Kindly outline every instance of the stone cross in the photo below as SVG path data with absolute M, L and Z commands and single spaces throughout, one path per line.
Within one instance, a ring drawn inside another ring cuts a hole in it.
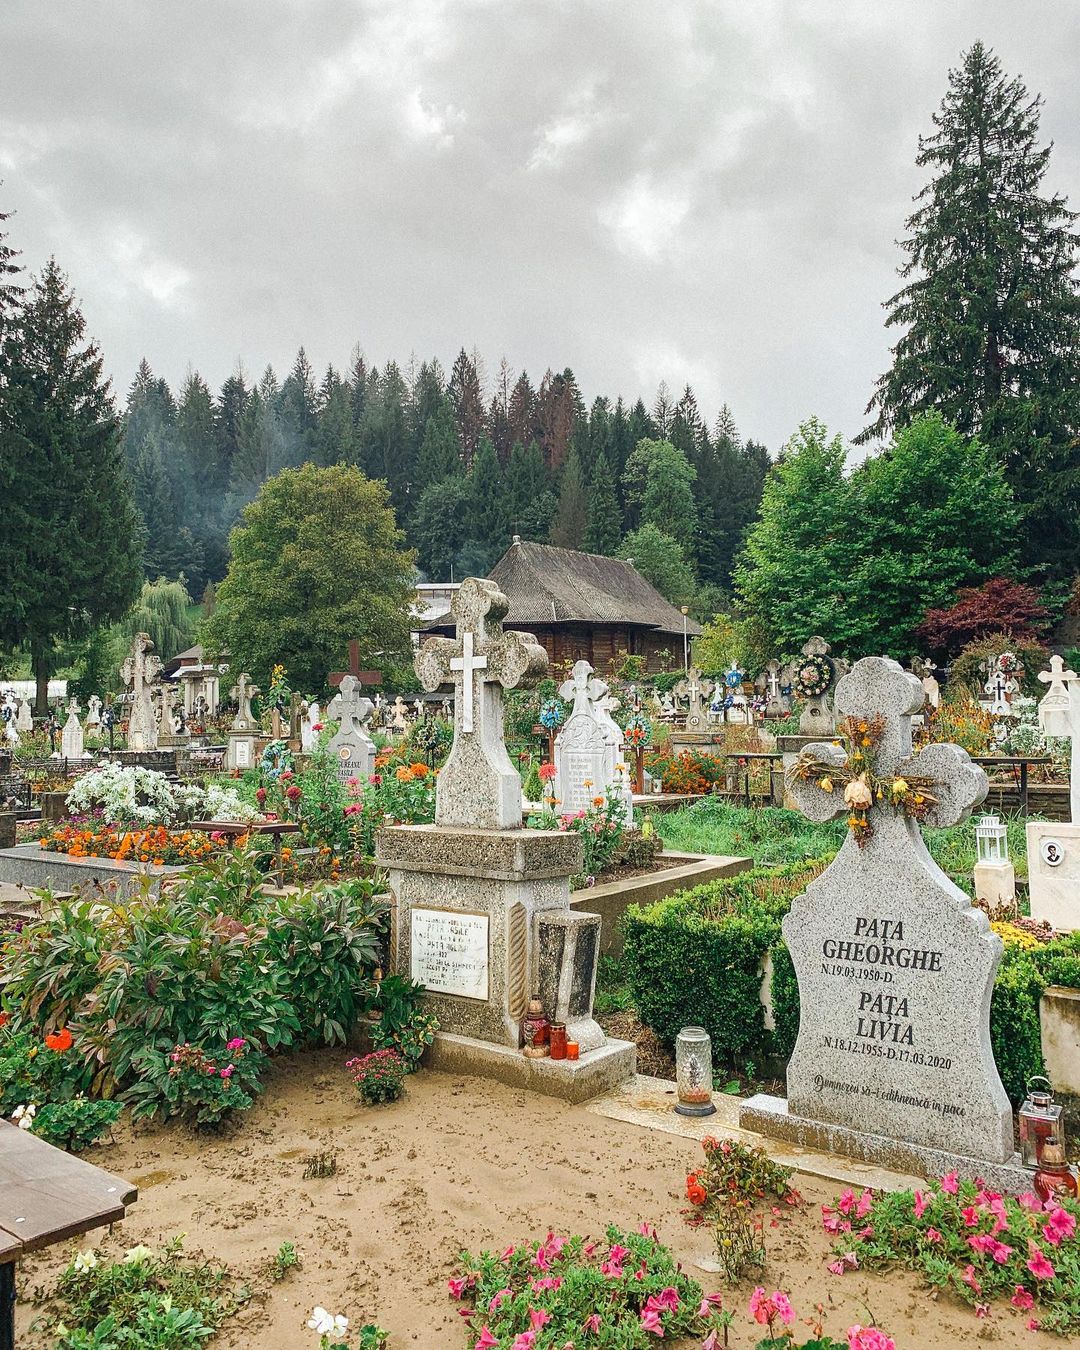
M 867 812 L 873 836 L 858 842 L 851 830 L 831 865 L 794 902 L 782 928 L 798 977 L 801 1008 L 798 1041 L 787 1071 L 789 1114 L 950 1154 L 1004 1163 L 1013 1153 L 1012 1114 L 995 1065 L 989 1035 L 989 1005 L 1002 948 L 986 917 L 935 863 L 922 841 L 919 823 L 876 799 Z M 857 721 L 882 716 L 885 728 L 874 753 L 873 772 L 886 794 L 897 777 L 925 777 L 933 799 L 922 823 L 935 827 L 960 823 L 987 794 L 987 776 L 959 746 L 935 742 L 913 755 L 911 717 L 924 706 L 921 681 L 886 657 L 859 660 L 836 687 L 836 713 Z M 823 821 L 848 813 L 842 780 L 826 771 L 811 781 L 792 780 L 790 794 L 810 820 Z M 846 752 L 834 741 L 808 745 L 802 755 L 841 768 Z
M 825 657 L 832 667 L 832 681 L 823 693 L 806 699 L 800 716 L 799 731 L 800 735 L 832 734 L 834 723 L 828 695 L 848 669 L 847 663 L 830 655 L 831 645 L 819 636 L 815 635 L 808 640 L 801 649 L 803 657 Z M 797 660 L 783 671 L 786 685 L 791 686 L 797 677 L 802 663 Z
M 402 731 L 407 730 L 408 724 L 408 706 L 400 694 L 396 696 L 392 711 L 392 725 L 395 730 Z
M 689 704 L 685 728 L 690 731 L 704 730 L 707 726 L 707 718 L 703 703 L 703 698 L 708 698 L 715 686 L 711 680 L 702 680 L 701 670 L 692 666 L 687 672 L 687 676 L 676 684 L 673 691 L 678 697 L 687 699 Z
M 522 825 L 520 776 L 511 763 L 504 742 L 502 689 L 532 685 L 547 672 L 547 654 L 531 634 L 503 630 L 502 623 L 510 604 L 494 582 L 486 579 L 467 578 L 455 594 L 450 609 L 456 621 L 457 638 L 429 638 L 414 658 L 414 666 L 422 688 L 431 693 L 452 681 L 455 693 L 454 739 L 449 757 L 438 778 L 436 794 L 436 824 L 492 830 L 519 829 Z
M 132 701 L 128 733 L 128 748 L 135 751 L 151 751 L 158 747 L 158 728 L 152 704 L 152 687 L 162 670 L 162 662 L 153 652 L 154 644 L 147 633 L 137 633 L 134 638 L 131 650 L 120 668 L 121 677 L 126 685 L 132 685 Z
M 374 705 L 370 699 L 363 695 L 361 679 L 346 673 L 339 683 L 339 692 L 334 701 L 340 706 L 340 725 L 327 745 L 327 752 L 336 762 L 339 779 L 345 784 L 351 779 L 364 779 L 372 773 L 374 765 L 375 746 L 366 733 L 364 724 L 372 713 Z
M 232 730 L 259 730 L 259 724 L 253 715 L 250 701 L 260 693 L 259 689 L 251 683 L 250 675 L 242 672 L 238 677 L 237 682 L 231 691 L 231 698 L 237 702 L 238 710 L 232 724 Z
M 781 664 L 774 659 L 768 662 L 755 681 L 755 687 L 765 695 L 765 717 L 783 717 L 787 710 L 784 705 L 781 684 Z
M 1039 722 L 1045 734 L 1052 737 L 1071 737 L 1070 791 L 1071 821 L 1080 825 L 1080 679 L 1074 671 L 1065 669 L 1062 658 L 1055 654 L 1050 659 L 1050 671 L 1040 673 L 1038 679 L 1049 687 L 1039 706 Z
M 362 684 L 358 677 L 346 674 L 342 678 L 339 685 L 339 693 L 332 702 L 337 704 L 342 731 L 347 730 L 354 734 L 363 734 L 364 725 L 369 718 L 374 707 L 372 700 L 362 694 Z M 319 708 L 316 703 L 313 708 Z
M 92 729 L 96 728 L 100 725 L 102 701 L 100 697 L 95 694 L 90 696 L 88 700 L 88 713 L 85 721 L 85 725 L 88 729 Z
M 33 717 L 30 702 L 27 698 L 20 703 L 16 720 L 16 724 L 20 733 L 31 733 L 33 730 Z
M 608 694 L 610 687 L 602 680 L 594 677 L 594 671 L 589 662 L 580 659 L 573 667 L 570 679 L 564 682 L 559 690 L 560 697 L 567 701 L 573 701 L 571 716 L 580 713 L 590 713 L 590 707 Z

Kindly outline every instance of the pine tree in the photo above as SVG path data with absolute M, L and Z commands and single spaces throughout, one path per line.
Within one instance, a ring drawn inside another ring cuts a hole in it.
M 470 467 L 485 428 L 485 413 L 481 382 L 476 363 L 462 348 L 453 365 L 448 390 L 457 422 L 459 439 L 466 468 Z
M 444 399 L 442 404 L 428 419 L 418 453 L 416 468 L 416 479 L 418 488 L 421 493 L 429 486 L 462 472 L 462 463 L 455 419 L 448 399 Z
M 622 518 L 615 487 L 614 479 L 606 454 L 600 454 L 595 461 L 590 486 L 584 546 L 585 550 L 597 554 L 613 556 L 622 538 Z
M 652 420 L 656 428 L 656 432 L 659 438 L 666 439 L 670 432 L 674 412 L 670 392 L 666 381 L 661 380 L 657 390 L 652 412 Z
M 469 534 L 481 547 L 486 560 L 485 573 L 504 551 L 509 542 L 505 511 L 503 476 L 493 444 L 485 435 L 479 442 L 470 477 Z
M 313 459 L 317 424 L 317 395 L 313 371 L 303 347 L 300 347 L 291 372 L 282 385 L 280 400 L 280 416 L 286 456 L 288 466 L 298 466 Z
M 179 455 L 174 466 L 174 499 L 179 503 L 185 520 L 214 509 L 223 486 L 219 456 L 213 397 L 207 384 L 196 371 L 188 375 L 180 392 L 176 422 Z
M 329 366 L 319 389 L 317 408 L 317 426 L 314 439 L 314 461 L 322 467 L 356 462 L 356 441 L 352 418 L 352 401 L 350 388 L 340 377 L 333 367 Z
M 15 329 L 4 327 L 5 381 L 2 398 L 4 451 L 0 459 L 0 643 L 29 647 L 37 688 L 37 710 L 46 712 L 48 674 L 56 640 L 82 638 L 96 627 L 119 618 L 133 600 L 139 586 L 140 531 L 123 470 L 117 416 L 98 347 L 85 341 L 85 321 L 54 258 L 34 280 Z
M 880 436 L 933 408 L 965 435 L 976 434 L 999 453 L 1026 518 L 1029 564 L 1050 575 L 1074 572 L 1080 546 L 1080 302 L 1074 271 L 1079 243 L 1065 198 L 1041 191 L 1052 146 L 1038 144 L 1041 97 L 1030 97 L 1021 81 L 1004 76 L 1001 62 L 979 42 L 950 73 L 950 88 L 934 118 L 935 133 L 921 140 L 917 163 L 933 175 L 918 196 L 902 247 L 908 258 L 900 273 L 909 283 L 887 302 L 887 324 L 905 330 L 893 350 L 893 368 L 882 376 L 867 411 L 877 415 L 861 439 Z
M 536 422 L 536 396 L 527 374 L 523 371 L 515 384 L 511 394 L 508 413 L 509 431 L 512 446 L 518 444 L 525 446 L 538 438 L 538 430 Z
M 368 372 L 365 359 L 358 345 L 353 352 L 352 359 L 350 385 L 352 401 L 352 412 L 354 428 L 358 431 L 362 422 L 366 403 Z
M 0 341 L 2 341 L 6 325 L 13 320 L 20 307 L 25 290 L 17 279 L 21 273 L 21 266 L 15 261 L 20 252 L 7 242 L 7 232 L 0 228 Z M 11 218 L 12 212 L 0 212 L 0 227 Z
M 277 409 L 280 390 L 273 370 L 269 365 L 249 398 L 242 417 L 238 449 L 231 467 L 230 488 L 226 514 L 231 520 L 239 513 L 240 509 L 254 498 L 263 482 L 284 467 L 285 443 Z
M 215 425 L 220 471 L 220 488 L 223 499 L 231 480 L 233 462 L 239 450 L 242 422 L 249 395 L 242 368 L 238 365 L 236 373 L 226 379 L 222 386 L 215 405 Z
M 576 450 L 571 449 L 564 464 L 559 485 L 558 506 L 550 532 L 550 542 L 559 547 L 577 550 L 581 548 L 587 525 L 587 496 L 579 459 Z

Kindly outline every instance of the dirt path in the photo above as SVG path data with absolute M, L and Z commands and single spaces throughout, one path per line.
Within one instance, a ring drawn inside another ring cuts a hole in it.
M 122 1127 L 116 1141 L 85 1156 L 140 1185 L 141 1198 L 111 1237 L 89 1236 L 81 1243 L 115 1255 L 138 1243 L 155 1245 L 186 1231 L 185 1249 L 226 1262 L 239 1276 L 267 1293 L 234 1319 L 214 1345 L 258 1350 L 313 1350 L 317 1338 L 303 1325 L 316 1303 L 349 1316 L 355 1326 L 374 1319 L 391 1331 L 391 1349 L 467 1350 L 468 1341 L 444 1285 L 460 1249 L 496 1248 L 554 1230 L 598 1234 L 609 1221 L 629 1228 L 647 1220 L 687 1264 L 706 1251 L 707 1239 L 686 1228 L 680 1217 L 685 1173 L 700 1155 L 696 1145 L 489 1082 L 424 1072 L 412 1080 L 404 1101 L 374 1110 L 358 1105 L 342 1067 L 345 1053 L 320 1052 L 276 1062 L 261 1100 L 230 1136 L 196 1136 L 174 1126 Z M 789 1227 L 771 1231 L 766 1285 L 786 1289 L 801 1316 L 824 1302 L 828 1330 L 840 1337 L 851 1323 L 875 1321 L 894 1336 L 899 1350 L 944 1350 L 988 1340 L 1006 1348 L 1080 1345 L 1024 1330 L 1025 1317 L 1001 1307 L 987 1323 L 951 1299 L 934 1300 L 908 1277 L 832 1276 L 823 1267 L 828 1245 L 817 1207 L 834 1194 L 824 1183 L 803 1177 L 799 1185 L 812 1207 Z M 20 1297 L 54 1278 L 69 1248 L 26 1261 L 19 1278 Z M 298 1244 L 304 1265 L 276 1285 L 267 1280 L 266 1265 L 284 1240 Z M 732 1297 L 739 1314 L 731 1338 L 732 1350 L 748 1350 L 759 1337 L 744 1316 L 749 1285 Z M 323 1150 L 337 1153 L 338 1175 L 320 1180 L 303 1180 L 305 1159 Z M 21 1335 L 29 1327 L 34 1307 L 22 1303 L 18 1316 Z M 691 1271 L 708 1289 L 715 1278 Z

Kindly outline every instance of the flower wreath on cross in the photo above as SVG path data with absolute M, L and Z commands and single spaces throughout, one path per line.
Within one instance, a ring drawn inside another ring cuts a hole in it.
M 833 683 L 835 672 L 833 663 L 827 656 L 815 654 L 802 657 L 797 664 L 792 685 L 793 692 L 800 698 L 805 699 L 820 697 L 824 695 Z
M 561 703 L 556 698 L 550 698 L 542 704 L 539 715 L 539 723 L 550 732 L 555 731 L 562 723 L 564 719 L 564 712 Z
M 882 775 L 876 772 L 876 757 L 886 728 L 886 719 L 881 713 L 866 717 L 848 716 L 839 723 L 837 745 L 846 740 L 848 749 L 845 763 L 839 766 L 810 754 L 811 746 L 798 757 L 789 774 L 789 781 L 814 782 L 827 795 L 841 790 L 848 813 L 847 823 L 860 847 L 864 846 L 874 834 L 869 812 L 875 805 L 884 806 L 916 821 L 924 820 L 939 800 L 934 794 L 935 779 L 921 775 Z
M 643 712 L 635 712 L 628 718 L 624 730 L 625 741 L 636 749 L 644 749 L 650 744 L 652 732 L 651 722 Z

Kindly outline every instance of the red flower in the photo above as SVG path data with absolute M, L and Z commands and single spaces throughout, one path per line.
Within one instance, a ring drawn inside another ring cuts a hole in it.
M 265 801 L 267 796 L 267 792 L 265 788 L 261 787 L 256 790 L 256 800 L 261 806 Z
M 70 1048 L 73 1042 L 71 1031 L 65 1027 L 61 1031 L 44 1036 L 47 1048 L 57 1052 L 63 1052 Z
M 5 1012 L 0 1012 L 0 1029 L 7 1023 L 9 1019 L 9 1015 Z
M 692 1173 L 687 1176 L 687 1185 L 686 1183 L 687 1196 L 691 1203 L 695 1205 L 701 1205 L 705 1203 L 707 1199 L 707 1190 L 700 1182 L 696 1174 Z
M 300 798 L 301 794 L 300 786 L 292 785 L 286 789 L 285 795 L 289 800 L 294 801 Z

